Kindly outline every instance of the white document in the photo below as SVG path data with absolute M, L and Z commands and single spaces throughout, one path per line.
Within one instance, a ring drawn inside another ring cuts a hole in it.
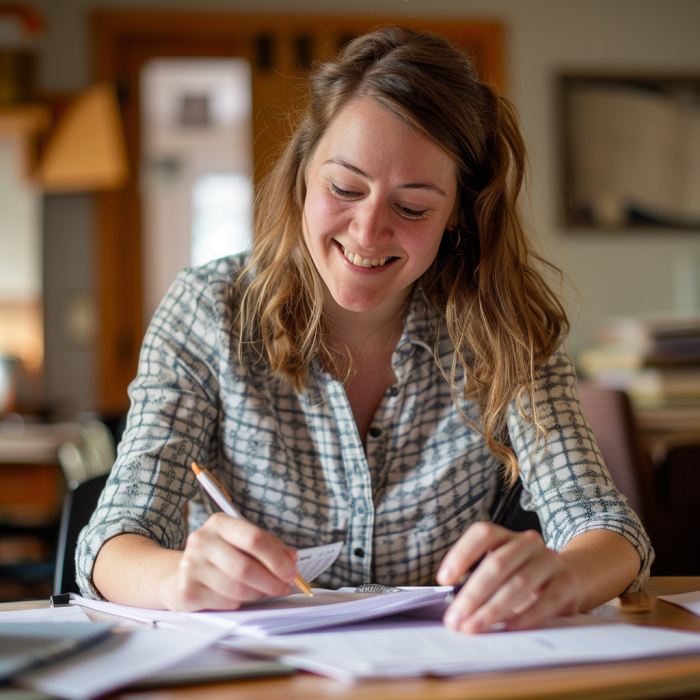
M 698 591 L 680 594 L 656 596 L 660 599 L 684 608 L 695 614 L 700 616 L 700 591 Z
M 268 640 L 231 640 L 226 644 L 241 650 L 270 655 L 287 664 L 343 681 L 367 678 L 433 676 L 447 676 L 490 671 L 615 661 L 666 655 L 700 653 L 700 634 L 631 625 L 596 625 L 516 632 L 504 632 L 480 635 L 467 635 L 449 630 L 437 621 L 392 620 L 371 623 L 311 634 L 295 634 Z
M 20 676 L 15 682 L 26 688 L 72 700 L 90 700 L 179 663 L 217 642 L 220 635 L 192 635 L 151 628 L 138 628 L 132 630 L 111 634 L 107 640 L 78 654 L 44 668 Z
M 354 593 L 354 589 L 348 588 L 332 591 L 314 589 L 314 597 L 310 598 L 301 594 L 244 605 L 240 610 L 231 612 L 209 612 L 197 613 L 197 617 L 225 627 L 233 634 L 260 637 L 349 624 L 405 612 L 443 602 L 453 590 L 452 586 L 416 588 L 389 594 Z
M 50 623 L 73 622 L 82 622 L 91 623 L 90 619 L 83 611 L 76 607 L 68 606 L 67 607 L 34 609 L 0 612 L 0 623 Z
M 305 579 L 307 583 L 311 582 L 322 573 L 326 571 L 336 560 L 343 546 L 342 542 L 331 543 L 333 544 L 298 550 L 297 570 L 301 577 Z
M 352 588 L 336 591 L 314 589 L 314 597 L 299 594 L 263 600 L 256 603 L 244 604 L 240 610 L 228 611 L 185 613 L 134 608 L 76 597 L 72 598 L 73 603 L 119 616 L 175 629 L 186 629 L 205 632 L 212 629 L 219 629 L 231 634 L 262 637 L 347 624 L 405 612 L 437 604 L 442 605 L 453 589 L 449 586 L 416 588 L 388 594 L 354 593 Z

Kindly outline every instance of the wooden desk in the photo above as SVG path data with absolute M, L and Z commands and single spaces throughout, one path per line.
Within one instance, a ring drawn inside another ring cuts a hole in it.
M 374 681 L 348 685 L 305 673 L 290 677 L 241 681 L 154 691 L 126 692 L 111 697 L 127 700 L 294 700 L 446 700 L 558 700 L 565 697 L 580 700 L 638 700 L 644 698 L 684 698 L 688 700 L 700 700 L 700 656 L 695 656 L 537 670 L 480 674 L 446 679 L 411 679 L 403 681 Z M 660 595 L 700 590 L 700 577 L 660 577 L 651 579 L 645 592 L 629 595 L 596 609 L 587 615 L 578 615 L 566 620 L 563 624 L 603 624 L 607 621 L 663 626 L 700 632 L 700 618 L 654 597 Z M 22 607 L 45 607 L 44 601 L 32 604 L 20 603 L 1 605 L 0 610 Z

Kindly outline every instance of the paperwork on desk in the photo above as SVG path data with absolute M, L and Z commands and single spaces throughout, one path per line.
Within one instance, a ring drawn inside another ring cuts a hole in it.
M 112 633 L 110 637 L 96 646 L 55 664 L 14 678 L 14 683 L 30 689 L 72 700 L 88 700 L 115 690 L 190 658 L 218 641 L 221 633 L 211 633 L 207 635 L 191 635 L 145 627 L 122 632 Z
M 79 624 L 64 624 L 60 626 L 44 623 L 38 623 L 29 625 L 10 623 L 0 625 L 0 679 L 4 681 L 41 665 L 55 662 L 60 659 L 76 654 L 90 645 L 98 644 L 105 640 L 114 626 L 112 623 Z
M 352 681 L 358 679 L 457 675 L 482 672 L 629 660 L 642 658 L 700 653 L 700 634 L 625 624 L 597 625 L 475 635 L 467 635 L 448 630 L 439 621 L 419 620 L 383 620 L 328 631 L 293 635 L 263 640 L 232 640 L 226 643 L 237 649 L 272 657 L 284 663 L 342 681 Z
M 410 588 L 391 594 L 355 593 L 353 588 L 342 588 L 337 591 L 314 589 L 314 597 L 296 593 L 287 597 L 266 599 L 257 603 L 246 604 L 238 611 L 182 613 L 169 611 L 134 608 L 73 596 L 71 603 L 119 616 L 175 630 L 202 631 L 216 629 L 228 635 L 263 637 L 348 624 L 437 605 L 439 609 L 438 616 L 443 612 L 446 598 L 453 590 L 451 586 Z
M 0 623 L 78 623 L 82 622 L 87 623 L 91 622 L 90 618 L 78 607 L 48 607 L 46 608 L 0 612 Z
M 696 591 L 682 594 L 664 595 L 656 596 L 660 599 L 684 608 L 696 615 L 700 616 L 700 591 Z

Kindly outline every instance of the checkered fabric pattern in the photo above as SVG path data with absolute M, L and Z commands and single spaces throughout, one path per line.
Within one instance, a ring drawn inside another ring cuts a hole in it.
M 262 362 L 251 356 L 239 363 L 237 343 L 231 330 L 234 317 L 232 285 L 245 260 L 234 256 L 180 273 L 157 311 L 144 340 L 137 377 L 130 387 L 131 409 L 116 463 L 90 523 L 81 533 L 76 555 L 80 587 L 87 596 L 100 597 L 92 581 L 92 567 L 103 542 L 122 533 L 138 533 L 172 549 L 184 549 L 186 534 L 182 512 L 189 502 L 189 530 L 200 526 L 216 508 L 201 491 L 190 467 L 192 460 L 209 469 L 226 487 L 242 515 L 297 549 L 342 540 L 345 544 L 337 561 L 316 583 L 332 588 L 371 582 L 399 585 L 429 584 L 448 549 L 473 522 L 487 519 L 495 496 L 500 462 L 490 454 L 482 437 L 465 423 L 436 362 L 432 339 L 437 319 L 419 293 L 414 294 L 392 362 L 398 382 L 388 390 L 375 414 L 364 450 L 344 388 L 315 361 L 304 392 L 298 394 L 290 384 L 271 375 Z M 638 519 L 612 483 L 580 407 L 573 364 L 561 349 L 540 369 L 535 399 L 548 433 L 546 445 L 535 449 L 535 431 L 512 403 L 507 424 L 524 483 L 523 506 L 537 512 L 547 544 L 558 551 L 576 534 L 601 527 L 620 533 L 633 543 L 642 560 L 640 574 L 629 590 L 637 590 L 646 580 L 654 553 Z M 445 336 L 436 350 L 444 367 L 449 368 L 454 350 Z M 477 404 L 460 399 L 459 406 L 475 426 L 480 424 Z

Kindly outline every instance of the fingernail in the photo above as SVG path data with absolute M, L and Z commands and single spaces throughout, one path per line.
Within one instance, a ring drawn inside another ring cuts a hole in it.
M 444 620 L 445 625 L 451 629 L 458 630 L 464 620 L 466 619 L 463 613 L 459 610 L 450 608 L 446 613 Z

